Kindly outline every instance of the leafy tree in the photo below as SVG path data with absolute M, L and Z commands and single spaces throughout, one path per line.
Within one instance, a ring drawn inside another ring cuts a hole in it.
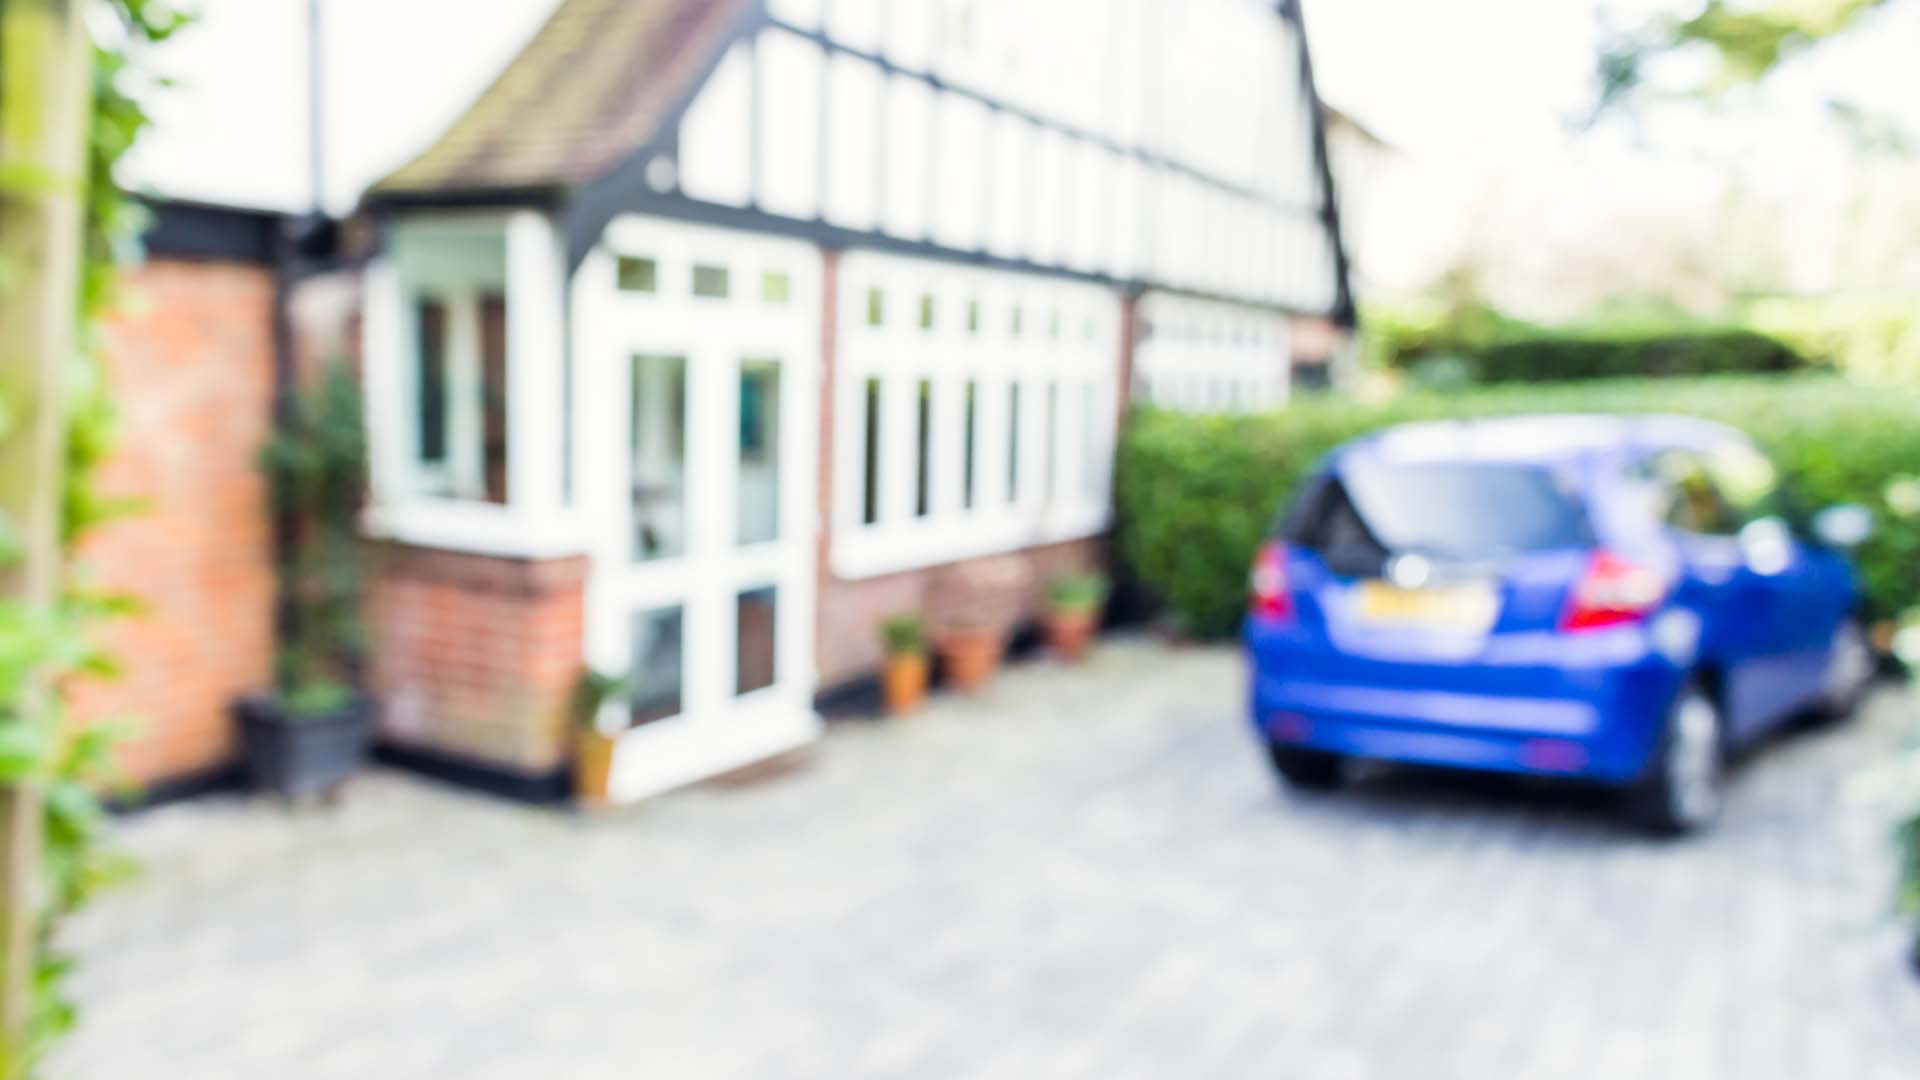
M 1761 82 L 1785 63 L 1862 24 L 1867 15 L 1898 0 L 1708 0 L 1700 10 L 1689 17 L 1661 16 L 1615 36 L 1598 57 L 1599 107 L 1594 116 L 1636 103 L 1648 89 L 1646 76 L 1653 62 L 1663 56 L 1704 50 L 1717 60 L 1713 71 L 1696 84 L 1679 88 L 1682 95 L 1716 99 L 1736 88 Z M 1846 103 L 1836 103 L 1836 114 L 1843 120 L 1855 115 L 1870 127 L 1876 123 Z
M 74 678 L 111 673 L 113 661 L 92 645 L 88 631 L 100 618 L 126 612 L 126 601 L 85 589 L 65 555 L 87 530 L 126 508 L 96 491 L 93 474 L 111 447 L 112 415 L 93 326 L 113 300 L 117 265 L 138 234 L 142 214 L 114 185 L 113 169 L 146 124 L 132 50 L 176 32 L 186 19 L 166 0 L 7 0 L 0 4 L 0 306 L 0 366 L 6 397 L 0 404 L 0 445 L 6 456 L 4 515 L 0 522 L 0 788 L 7 832 L 0 974 L 0 1078 L 32 1076 L 51 1043 L 72 1026 L 75 1011 L 64 990 L 71 963 L 55 946 L 57 924 L 123 868 L 103 846 L 104 814 L 96 793 L 109 769 L 109 729 L 73 730 L 62 714 L 58 690 Z

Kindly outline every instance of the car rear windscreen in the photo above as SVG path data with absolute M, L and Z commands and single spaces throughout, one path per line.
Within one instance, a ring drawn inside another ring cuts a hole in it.
M 1450 559 L 1477 560 L 1527 552 L 1587 546 L 1593 542 L 1590 522 L 1580 498 L 1547 468 L 1501 463 L 1395 463 L 1356 458 L 1344 462 L 1337 476 L 1325 478 L 1306 493 L 1286 529 L 1295 541 L 1323 552 L 1331 563 L 1360 574 L 1390 553 L 1413 552 Z

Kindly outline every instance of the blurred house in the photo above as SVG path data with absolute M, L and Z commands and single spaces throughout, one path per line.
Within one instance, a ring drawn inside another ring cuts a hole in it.
M 1018 572 L 1031 616 L 1046 574 L 1103 560 L 1116 429 L 1129 400 L 1220 411 L 1277 405 L 1295 382 L 1324 383 L 1354 323 L 1325 140 L 1296 3 L 1203 0 L 541 0 L 546 21 L 476 11 L 472 40 L 436 45 L 438 72 L 382 71 L 384 7 L 351 0 L 323 8 L 320 92 L 308 98 L 300 5 L 211 3 L 206 32 L 267 34 L 288 59 L 206 46 L 204 76 L 219 85 L 221 62 L 252 72 L 160 123 L 146 160 L 163 195 L 169 174 L 201 203 L 163 205 L 145 283 L 177 326 L 127 317 L 115 331 L 124 399 L 158 388 L 160 361 L 199 372 L 206 395 L 149 417 L 124 479 L 136 490 L 165 456 L 188 493 L 161 513 L 193 519 L 153 562 L 156 614 L 139 633 L 203 640 L 206 692 L 146 712 L 153 741 L 183 748 L 133 760 L 149 779 L 217 768 L 227 757 L 223 696 L 265 683 L 271 634 L 270 532 L 250 465 L 275 395 L 328 355 L 351 355 L 364 376 L 373 480 L 365 531 L 381 552 L 369 602 L 384 747 L 393 759 L 529 796 L 563 789 L 570 692 L 583 666 L 633 676 L 612 784 L 633 799 L 799 746 L 818 734 L 822 706 L 859 692 L 881 663 L 878 622 L 896 612 L 951 617 L 972 571 Z M 278 215 L 207 206 L 209 192 L 258 165 L 281 193 Z M 314 150 L 260 163 L 239 111 L 278 116 Z M 100 563 L 120 575 L 161 542 L 149 521 L 106 537 Z M 426 113 L 443 119 L 382 176 L 360 170 Z M 213 607 L 246 624 L 213 640 L 192 620 Z M 204 408 L 223 413 L 218 440 L 182 437 Z M 345 200 L 355 209 L 338 224 L 302 212 Z M 209 567 L 246 567 L 247 588 L 234 592 Z M 192 664 L 134 676 L 168 682 Z
M 1331 169 L 1336 184 L 1343 237 L 1350 259 L 1349 272 L 1353 289 L 1361 296 L 1371 295 L 1382 284 L 1374 280 L 1372 264 L 1390 260 L 1400 239 L 1377 210 L 1384 189 L 1404 167 L 1404 158 L 1399 149 L 1353 115 L 1323 101 L 1321 111 Z

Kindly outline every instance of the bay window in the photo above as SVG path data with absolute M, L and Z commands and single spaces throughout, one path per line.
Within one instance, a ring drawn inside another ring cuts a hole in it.
M 385 253 L 367 271 L 363 346 L 369 452 L 374 491 L 365 524 L 371 534 L 428 546 L 496 554 L 558 553 L 579 549 L 571 508 L 570 359 L 564 327 L 564 253 L 550 219 L 536 211 L 421 214 L 393 223 Z M 630 259 L 608 269 L 608 283 L 626 295 L 659 289 L 658 268 L 648 260 Z

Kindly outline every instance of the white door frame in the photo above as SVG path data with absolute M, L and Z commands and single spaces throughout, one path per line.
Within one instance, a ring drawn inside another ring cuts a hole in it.
M 630 216 L 610 224 L 602 246 L 583 263 L 575 283 L 577 496 L 588 522 L 593 564 L 587 587 L 585 655 L 596 671 L 623 672 L 630 667 L 635 613 L 678 606 L 681 611 L 681 713 L 624 731 L 616 746 L 609 794 L 617 801 L 637 799 L 794 748 L 818 736 L 821 721 L 813 711 L 821 291 L 822 256 L 815 246 L 786 239 Z M 636 562 L 629 445 L 635 356 L 685 358 L 684 467 L 681 504 L 685 549 L 677 556 Z M 743 546 L 739 543 L 740 375 L 743 359 L 778 361 L 777 539 Z M 775 683 L 769 687 L 736 695 L 736 611 L 740 592 L 771 586 L 775 591 Z M 655 292 L 637 293 L 616 288 L 619 256 L 655 260 Z M 725 267 L 729 291 L 725 300 L 692 295 L 692 266 Z M 786 299 L 771 302 L 763 292 L 764 274 L 785 274 Z M 626 726 L 622 707 L 611 704 L 601 718 L 604 731 Z

